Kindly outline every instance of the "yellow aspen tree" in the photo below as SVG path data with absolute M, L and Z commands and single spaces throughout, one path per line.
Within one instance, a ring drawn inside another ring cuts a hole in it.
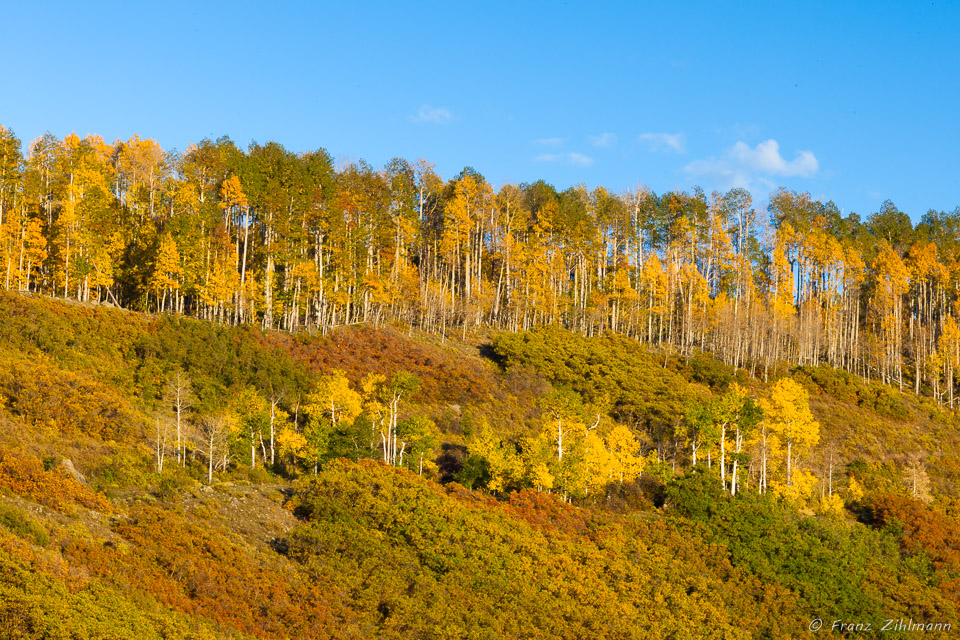
M 875 259 L 871 266 L 875 279 L 874 311 L 878 318 L 879 334 L 883 356 L 881 370 L 884 374 L 884 382 L 892 382 L 895 375 L 902 391 L 902 356 L 903 298 L 908 289 L 909 281 L 909 271 L 898 254 L 886 241 L 882 241 Z
M 250 451 L 250 461 L 251 469 L 256 469 L 256 451 L 258 443 L 263 448 L 263 429 L 269 422 L 269 404 L 257 390 L 246 385 L 236 395 L 232 403 L 235 408 L 239 423 L 243 425 L 243 433 L 249 441 Z
M 451 283 L 460 284 L 465 301 L 469 301 L 472 289 L 471 282 L 472 269 L 471 264 L 472 249 L 471 244 L 471 233 L 481 191 L 481 186 L 473 176 L 465 175 L 455 186 L 453 198 L 447 203 L 445 211 L 447 219 L 442 238 L 442 246 L 452 266 Z
M 539 491 L 551 491 L 557 482 L 553 472 L 556 468 L 553 458 L 555 454 L 552 445 L 542 435 L 522 439 L 520 443 L 521 447 L 520 455 L 523 466 L 523 479 Z
M 809 394 L 800 384 L 789 378 L 783 378 L 774 383 L 766 412 L 769 429 L 781 439 L 786 447 L 786 459 L 785 484 L 788 489 L 793 486 L 796 459 L 808 451 L 819 442 L 819 423 L 814 419 L 809 407 Z
M 117 158 L 116 194 L 123 204 L 135 210 L 141 222 L 147 214 L 152 218 L 157 214 L 160 187 L 166 169 L 165 162 L 166 158 L 162 147 L 154 139 L 141 139 L 139 135 L 135 135 L 124 143 L 120 143 Z
M 16 252 L 18 229 L 12 224 L 8 215 L 6 220 L 0 221 L 0 261 L 2 261 L 0 268 L 4 268 L 4 281 L 3 288 L 9 291 L 13 274 Z
M 243 241 L 242 246 L 242 260 L 240 251 L 236 251 L 236 256 L 241 265 L 235 265 L 235 269 L 239 266 L 240 275 L 239 290 L 239 299 L 237 312 L 241 322 L 246 311 L 246 274 L 249 242 L 250 220 L 248 199 L 244 193 L 239 178 L 233 174 L 222 183 L 220 197 L 220 206 L 224 213 L 224 217 L 228 230 L 234 216 L 240 216 L 238 223 L 242 228 Z M 238 230 L 238 241 L 240 234 Z
M 633 303 L 638 297 L 637 293 L 631 285 L 629 274 L 629 270 L 626 264 L 622 263 L 616 270 L 613 277 L 612 288 L 612 294 L 613 304 L 611 310 L 611 317 L 610 326 L 612 331 L 618 331 L 623 311 L 623 305 Z
M 530 213 L 524 205 L 524 194 L 517 185 L 508 184 L 503 186 L 497 195 L 496 208 L 498 216 L 496 223 L 496 236 L 500 269 L 497 281 L 497 291 L 495 296 L 493 313 L 500 322 L 508 321 L 511 316 L 515 317 L 516 309 L 515 281 L 517 272 L 516 261 L 517 252 L 530 218 Z
M 125 243 L 122 233 L 119 229 L 106 238 L 99 238 L 90 250 L 89 262 L 91 271 L 88 285 L 97 289 L 97 301 L 101 302 L 102 292 L 106 291 L 113 304 L 119 304 L 112 292 L 111 288 L 114 284 L 115 272 L 119 256 Z
M 666 300 L 668 284 L 668 278 L 659 259 L 656 254 L 649 254 L 642 267 L 640 277 L 643 293 L 647 299 L 646 307 L 647 343 L 662 342 L 664 338 L 664 318 L 667 308 Z M 656 317 L 656 332 L 654 323 Z
M 710 218 L 708 264 L 706 277 L 712 296 L 720 292 L 726 281 L 734 275 L 735 259 L 731 238 L 726 228 L 727 221 L 716 208 Z
M 944 368 L 944 360 L 942 355 L 939 351 L 935 351 L 927 356 L 924 366 L 925 377 L 932 382 L 932 390 L 933 396 L 939 406 L 942 406 L 943 396 L 942 383 Z
M 376 436 L 378 432 L 385 432 L 389 413 L 386 401 L 382 396 L 382 389 L 386 382 L 386 376 L 376 373 L 370 373 L 361 380 L 361 391 L 363 407 L 363 411 L 371 423 L 370 444 L 370 449 L 374 450 L 376 443 Z
M 522 458 L 518 455 L 514 446 L 510 443 L 505 443 L 494 435 L 486 419 L 482 419 L 469 448 L 470 452 L 486 460 L 489 477 L 486 488 L 498 493 L 503 493 L 520 485 L 524 475 L 524 466 Z M 553 480 L 548 481 L 543 478 L 549 485 Z
M 843 278 L 844 334 L 843 357 L 839 363 L 847 369 L 856 373 L 860 362 L 860 323 L 861 315 L 860 294 L 866 270 L 866 265 L 860 252 L 852 246 L 846 246 L 844 250 L 843 269 Z
M 597 433 L 596 429 L 589 429 L 584 435 L 581 446 L 582 450 L 580 465 L 578 482 L 584 495 L 588 495 L 591 490 L 601 490 L 613 480 L 615 469 L 615 462 L 603 438 Z
M 31 218 L 25 227 L 21 263 L 25 268 L 20 271 L 21 290 L 30 291 L 31 279 L 34 271 L 40 271 L 48 255 L 46 238 L 43 233 L 43 226 L 41 220 L 37 218 Z M 39 290 L 39 281 L 35 285 Z
M 327 452 L 330 437 L 341 422 L 351 423 L 362 413 L 363 407 L 361 394 L 351 388 L 349 381 L 343 371 L 335 370 L 330 373 L 322 376 L 314 389 L 307 398 L 303 408 L 309 419 L 304 434 L 311 448 L 310 454 L 316 474 L 320 458 Z
M 639 477 L 645 465 L 645 460 L 640 454 L 641 448 L 640 443 L 632 432 L 625 425 L 616 425 L 606 437 L 606 446 L 612 460 L 611 470 L 614 477 L 620 484 L 631 481 Z
M 781 443 L 777 435 L 771 427 L 769 417 L 773 409 L 771 401 L 761 398 L 758 402 L 762 416 L 761 420 L 750 444 L 753 450 L 759 459 L 760 465 L 758 472 L 758 493 L 767 493 L 769 489 L 769 472 L 772 461 L 778 460 L 781 454 Z
M 383 460 L 386 464 L 397 465 L 403 452 L 404 443 L 399 442 L 401 449 L 398 450 L 398 437 L 397 428 L 401 402 L 410 400 L 420 390 L 420 380 L 415 376 L 405 371 L 399 371 L 389 379 L 379 374 L 368 374 L 361 383 L 363 395 L 363 409 L 372 420 L 371 448 L 378 429 L 382 446 Z
M 787 255 L 787 248 L 785 242 L 778 240 L 775 245 L 772 258 L 772 291 L 774 299 L 774 311 L 778 318 L 788 319 L 795 313 L 794 298 L 794 279 Z
M 0 125 L 0 234 L 4 230 L 6 223 L 6 217 L 8 210 L 12 209 L 19 183 L 22 179 L 21 172 L 22 155 L 21 142 L 10 129 Z
M 305 413 L 312 417 L 329 419 L 335 427 L 339 422 L 344 421 L 350 422 L 362 413 L 363 408 L 362 395 L 352 388 L 343 370 L 334 370 L 330 373 L 322 376 L 312 392 L 308 397 L 304 406 Z
M 945 371 L 945 384 L 948 395 L 949 406 L 954 409 L 954 380 L 956 368 L 960 365 L 960 326 L 951 313 L 944 319 L 938 346 L 942 359 L 942 365 Z
M 719 464 L 722 490 L 727 491 L 726 471 L 727 467 L 727 459 L 726 455 L 728 435 L 728 430 L 737 420 L 737 414 L 742 406 L 745 394 L 740 386 L 734 383 L 729 392 L 720 398 L 716 403 L 712 415 L 718 434 L 718 441 L 720 449 L 720 457 Z
M 276 438 L 276 442 L 277 448 L 280 454 L 281 461 L 288 460 L 294 462 L 304 460 L 307 454 L 309 447 L 306 437 L 288 426 L 285 426 L 278 431 Z
M 72 251 L 75 231 L 78 224 L 77 203 L 80 197 L 79 192 L 79 185 L 72 183 L 67 187 L 67 196 L 62 202 L 56 225 L 59 231 L 58 236 L 62 243 L 61 252 L 63 263 L 63 296 L 67 298 L 69 289 Z
M 398 425 L 398 433 L 401 440 L 401 454 L 398 466 L 404 466 L 403 453 L 409 445 L 408 459 L 417 467 L 418 475 L 422 476 L 425 467 L 429 472 L 436 472 L 438 468 L 433 460 L 436 455 L 436 449 L 440 442 L 442 436 L 434 421 L 421 416 L 415 416 L 402 421 Z
M 150 284 L 156 295 L 160 314 L 165 311 L 168 297 L 174 297 L 179 289 L 182 270 L 179 252 L 175 241 L 169 232 L 162 235 L 160 241 L 154 264 L 153 274 L 151 278 Z
M 72 284 L 77 284 L 77 299 L 86 299 L 89 291 L 89 273 L 87 269 L 90 251 L 90 245 L 97 235 L 93 218 L 102 217 L 107 205 L 104 198 L 108 192 L 104 164 L 105 158 L 102 139 L 92 136 L 81 139 L 74 133 L 64 138 L 59 159 L 59 169 L 64 186 L 60 201 L 60 209 L 53 229 L 59 259 L 56 267 L 62 270 L 63 296 L 69 296 Z
M 905 262 L 909 270 L 910 289 L 909 296 L 910 311 L 908 315 L 909 334 L 912 342 L 912 352 L 914 368 L 914 393 L 919 396 L 921 379 L 926 372 L 925 364 L 930 354 L 935 348 L 936 323 L 935 316 L 943 290 L 943 284 L 949 280 L 949 272 L 940 261 L 936 245 L 932 242 L 915 242 L 908 251 Z
M 787 222 L 778 231 L 771 258 L 770 304 L 771 308 L 773 348 L 768 350 L 764 358 L 765 380 L 768 368 L 785 357 L 788 345 L 787 341 L 796 311 L 794 304 L 795 285 L 793 272 L 788 257 L 789 243 L 794 234 L 791 226 Z
M 543 432 L 545 437 L 555 445 L 556 457 L 558 462 L 562 462 L 564 455 L 577 444 L 578 438 L 585 429 L 582 415 L 583 409 L 582 402 L 579 395 L 571 391 L 559 390 L 551 393 L 541 399 L 538 404 L 543 412 L 542 417 Z
M 737 494 L 739 480 L 739 467 L 745 440 L 755 436 L 757 426 L 763 419 L 763 409 L 759 404 L 747 396 L 746 390 L 735 382 L 723 401 L 727 408 L 733 440 L 730 456 L 733 461 L 730 472 L 729 491 L 733 496 Z M 725 466 L 726 459 L 722 459 L 721 467 Z M 721 443 L 725 444 L 722 438 Z

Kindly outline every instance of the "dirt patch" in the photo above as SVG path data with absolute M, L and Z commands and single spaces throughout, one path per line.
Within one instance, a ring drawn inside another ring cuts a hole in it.
M 298 524 L 297 519 L 284 507 L 287 497 L 292 489 L 290 485 L 277 484 L 263 485 L 236 485 L 221 482 L 213 487 L 203 487 L 184 492 L 180 498 L 180 503 L 189 520 L 214 521 L 225 530 L 240 537 L 253 547 L 271 546 L 275 539 L 285 536 L 290 529 Z

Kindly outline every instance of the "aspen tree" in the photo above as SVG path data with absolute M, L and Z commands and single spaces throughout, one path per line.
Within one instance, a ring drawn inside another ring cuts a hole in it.
M 307 397 L 303 408 L 309 420 L 304 433 L 312 450 L 310 454 L 314 464 L 314 472 L 316 474 L 320 458 L 326 453 L 331 436 L 342 422 L 351 423 L 362 411 L 362 399 L 361 394 L 351 388 L 349 381 L 341 370 L 336 370 L 322 376 L 313 390 Z
M 770 430 L 780 438 L 786 446 L 785 471 L 785 486 L 790 489 L 793 485 L 796 460 L 819 442 L 819 423 L 815 421 L 809 407 L 809 395 L 801 385 L 789 378 L 783 378 L 774 383 L 766 414 Z
M 180 279 L 183 271 L 179 253 L 176 243 L 170 233 L 165 233 L 161 237 L 157 254 L 154 264 L 151 285 L 157 297 L 158 305 L 158 310 L 161 314 L 166 310 L 168 297 L 173 298 L 174 294 L 180 287 Z
M 872 308 L 878 319 L 878 334 L 882 351 L 882 360 L 879 364 L 885 381 L 891 383 L 896 382 L 902 391 L 902 340 L 903 318 L 903 299 L 908 287 L 908 269 L 899 256 L 886 241 L 881 241 L 877 255 L 871 266 L 876 279 L 876 285 Z
M 620 484 L 631 481 L 639 477 L 645 465 L 645 460 L 640 454 L 641 449 L 640 444 L 635 435 L 625 425 L 616 425 L 606 437 L 606 445 L 612 459 L 612 466 L 611 471 L 613 476 Z
M 698 463 L 698 454 L 705 445 L 708 450 L 717 442 L 719 435 L 719 430 L 715 421 L 715 415 L 716 407 L 709 403 L 705 404 L 692 402 L 686 407 L 682 419 L 676 429 L 676 434 L 685 440 L 690 449 L 691 455 L 691 466 L 695 467 Z
M 176 449 L 177 463 L 184 467 L 186 459 L 182 436 L 185 414 L 193 405 L 195 399 L 191 381 L 187 374 L 179 368 L 168 376 L 163 395 L 167 405 L 175 415 Z
M 229 445 L 230 439 L 236 432 L 238 427 L 236 417 L 228 411 L 223 410 L 203 417 L 194 426 L 197 449 L 207 458 L 208 476 L 208 483 L 212 484 L 214 470 L 221 467 L 225 468 L 229 462 Z
M 240 264 L 234 266 L 234 273 L 239 269 L 240 274 L 239 291 L 239 302 L 237 308 L 237 313 L 241 322 L 245 313 L 246 279 L 247 260 L 249 245 L 249 234 L 251 224 L 249 202 L 243 191 L 239 178 L 235 174 L 226 179 L 221 187 L 220 198 L 220 206 L 224 213 L 224 219 L 227 229 L 234 227 L 242 227 L 242 254 L 238 249 L 233 254 Z M 226 265 L 223 261 L 220 265 L 222 269 L 226 270 Z M 239 228 L 237 232 L 238 244 L 241 232 Z
M 562 462 L 564 454 L 576 444 L 576 437 L 580 431 L 585 429 L 582 413 L 583 409 L 582 402 L 578 394 L 567 390 L 556 390 L 545 396 L 538 401 L 538 405 L 544 414 L 542 420 L 544 432 L 555 445 L 556 456 L 557 462 Z

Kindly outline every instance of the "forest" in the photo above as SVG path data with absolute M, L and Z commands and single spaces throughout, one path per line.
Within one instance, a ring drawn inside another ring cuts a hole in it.
M 864 218 L 802 193 L 780 190 L 759 210 L 746 190 L 654 193 L 641 185 L 621 194 L 581 185 L 560 191 L 542 181 L 495 188 L 471 167 L 444 181 L 427 161 L 395 159 L 379 170 L 361 161 L 337 165 L 325 150 L 296 154 L 273 142 L 241 149 L 228 138 L 204 140 L 181 151 L 165 151 L 155 139 L 135 137 L 108 143 L 96 135 L 43 136 L 25 146 L 9 129 L 0 127 L 0 262 L 4 289 L 107 303 L 133 310 L 181 314 L 215 321 L 289 331 L 320 330 L 357 323 L 404 326 L 438 334 L 558 326 L 587 336 L 612 331 L 669 353 L 711 352 L 726 363 L 767 379 L 780 363 L 809 366 L 827 364 L 953 405 L 960 345 L 957 319 L 960 212 L 927 211 L 916 222 L 890 202 Z
M 960 211 L 927 214 L 915 225 L 890 203 L 864 220 L 802 194 L 779 190 L 761 212 L 745 191 L 655 194 L 643 188 L 619 195 L 578 187 L 561 192 L 542 182 L 494 188 L 472 168 L 444 182 L 425 161 L 335 166 L 327 152 L 292 154 L 273 142 L 243 151 L 225 137 L 175 152 L 140 137 L 108 144 L 96 137 L 40 138 L 25 149 L 9 129 L 0 131 L 0 498 L 0 638 L 797 638 L 813 623 L 905 621 L 886 637 L 951 637 L 960 605 L 960 417 L 954 407 Z

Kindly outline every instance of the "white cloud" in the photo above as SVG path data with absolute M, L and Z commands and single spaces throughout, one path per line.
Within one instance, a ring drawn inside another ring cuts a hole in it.
M 551 163 L 561 163 L 582 166 L 588 166 L 594 163 L 593 158 L 577 152 L 571 152 L 567 153 L 547 153 L 538 155 L 534 158 L 534 162 Z
M 453 116 L 447 108 L 443 107 L 432 107 L 424 103 L 420 108 L 416 116 L 411 116 L 411 120 L 415 122 L 437 124 L 444 125 L 448 124 L 453 120 Z
M 780 153 L 777 140 L 770 139 L 760 143 L 752 149 L 742 141 L 738 141 L 731 151 L 731 155 L 741 163 L 757 171 L 773 175 L 810 177 L 818 171 L 819 167 L 817 159 L 811 151 L 799 151 L 795 159 L 787 162 Z
M 587 166 L 593 163 L 594 159 L 583 154 L 575 152 L 567 153 L 567 160 L 570 164 L 574 164 L 583 166 Z
M 649 150 L 653 152 L 668 152 L 681 153 L 685 152 L 686 138 L 685 134 L 681 133 L 670 134 L 666 133 L 655 133 L 650 132 L 639 134 L 638 140 L 646 144 Z
M 534 158 L 534 162 L 559 162 L 564 158 L 563 154 L 545 154 L 547 153 L 538 155 Z
M 557 147 L 562 145 L 566 142 L 566 138 L 554 137 L 550 137 L 548 138 L 540 138 L 533 140 L 533 143 L 537 145 L 552 147 Z
M 618 139 L 616 135 L 612 133 L 606 132 L 601 134 L 588 136 L 588 142 L 595 147 L 601 148 L 612 147 L 616 145 Z
M 819 164 L 812 151 L 800 150 L 792 161 L 787 161 L 781 154 L 777 140 L 769 139 L 752 148 L 744 142 L 739 141 L 718 158 L 714 157 L 689 163 L 684 170 L 691 175 L 714 178 L 729 188 L 736 187 L 750 188 L 758 183 L 769 188 L 773 184 L 768 178 L 772 176 L 789 177 L 811 177 L 819 171 Z

